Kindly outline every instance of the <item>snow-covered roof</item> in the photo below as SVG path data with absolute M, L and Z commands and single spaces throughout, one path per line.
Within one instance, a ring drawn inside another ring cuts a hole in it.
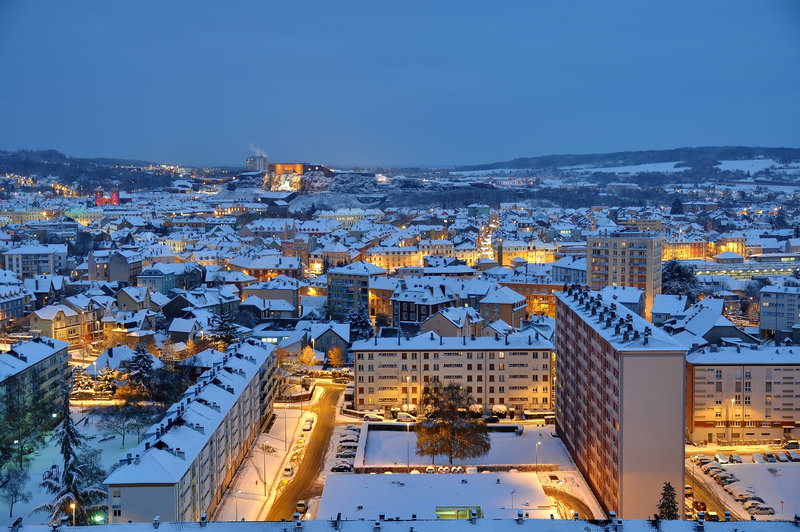
M 443 337 L 433 332 L 424 333 L 414 337 L 406 338 L 375 338 L 354 342 L 349 351 L 404 350 L 423 350 L 430 351 L 457 350 L 461 351 L 470 350 L 553 350 L 553 344 L 533 331 L 510 334 L 504 337 Z
M 33 340 L 16 344 L 7 352 L 0 352 L 0 382 L 48 358 L 69 347 L 70 343 L 46 337 L 40 337 Z
M 688 363 L 696 365 L 762 365 L 767 364 L 772 366 L 779 365 L 800 365 L 800 346 L 764 346 L 757 344 L 733 345 L 710 346 L 695 350 L 686 356 Z

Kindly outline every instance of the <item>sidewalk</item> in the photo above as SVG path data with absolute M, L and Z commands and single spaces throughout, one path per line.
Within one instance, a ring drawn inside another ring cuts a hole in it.
M 275 420 L 268 434 L 259 434 L 251 447 L 214 514 L 214 521 L 234 521 L 238 520 L 255 521 L 262 512 L 268 507 L 268 503 L 274 498 L 285 462 L 290 455 L 298 435 L 302 428 L 300 408 L 292 405 L 288 408 L 283 408 L 283 404 L 275 404 Z M 268 452 L 264 452 L 261 447 L 262 442 L 268 445 Z M 304 410 L 304 416 L 310 416 L 308 412 Z

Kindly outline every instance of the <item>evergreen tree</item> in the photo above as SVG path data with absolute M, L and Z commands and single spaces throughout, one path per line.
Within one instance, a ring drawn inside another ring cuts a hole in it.
M 680 215 L 684 214 L 684 209 L 682 203 L 678 197 L 676 197 L 672 204 L 670 212 L 670 214 L 675 215 Z
M 674 259 L 665 262 L 662 268 L 662 294 L 685 295 L 691 305 L 696 302 L 701 293 L 701 289 L 693 268 L 685 265 Z
M 216 344 L 216 349 L 223 352 L 226 351 L 228 346 L 241 340 L 241 334 L 236 323 L 234 323 L 233 317 L 229 312 L 225 312 L 214 318 L 212 327 L 210 333 Z
M 63 463 L 60 477 L 45 480 L 40 484 L 46 491 L 54 496 L 52 501 L 37 506 L 33 511 L 44 511 L 50 514 L 49 522 L 56 522 L 63 516 L 71 517 L 74 511 L 76 524 L 87 524 L 92 513 L 104 511 L 107 493 L 101 488 L 103 470 L 98 466 L 99 452 L 86 447 L 86 436 L 79 432 L 70 414 L 69 390 L 64 389 L 60 423 L 55 431 L 54 438 L 58 444 Z
M 367 309 L 364 304 L 360 304 L 358 308 L 349 312 L 347 320 L 350 325 L 350 331 L 351 341 L 363 340 L 368 339 L 374 336 L 374 327 L 369 317 Z
M 680 519 L 676 497 L 676 491 L 670 482 L 665 482 L 662 490 L 661 497 L 657 508 L 660 519 L 665 520 L 676 520 Z
M 131 383 L 142 387 L 146 387 L 153 373 L 153 357 L 142 344 L 138 344 L 133 355 L 127 363 L 128 375 L 128 379 Z

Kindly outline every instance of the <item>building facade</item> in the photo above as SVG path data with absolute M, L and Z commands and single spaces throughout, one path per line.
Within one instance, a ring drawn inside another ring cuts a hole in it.
M 556 328 L 556 377 L 555 406 L 557 428 L 575 461 L 606 511 L 615 511 L 620 517 L 640 519 L 652 514 L 665 480 L 679 487 L 684 479 L 684 423 L 685 349 L 666 334 L 623 306 L 602 300 L 601 294 L 575 288 L 557 295 Z M 683 497 L 678 497 L 679 510 L 683 511 Z
M 645 312 L 648 317 L 656 294 L 661 294 L 662 253 L 664 238 L 660 233 L 648 232 L 620 231 L 616 232 L 603 232 L 587 238 L 587 286 L 592 290 L 598 290 L 608 286 L 628 286 L 642 289 L 645 294 Z
M 460 385 L 469 393 L 474 403 L 489 409 L 498 404 L 521 412 L 525 410 L 552 411 L 552 361 L 553 345 L 536 333 L 517 333 L 502 337 L 442 337 L 430 332 L 411 338 L 376 338 L 355 342 L 349 350 L 354 358 L 355 381 L 354 402 L 356 409 L 386 411 L 406 404 L 419 405 L 424 386 L 435 382 Z
M 24 245 L 5 252 L 5 268 L 13 272 L 18 278 L 23 279 L 31 278 L 37 275 L 63 273 L 67 268 L 67 244 L 53 244 L 51 245 Z

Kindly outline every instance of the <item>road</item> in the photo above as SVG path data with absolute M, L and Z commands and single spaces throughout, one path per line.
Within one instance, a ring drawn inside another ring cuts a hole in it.
M 336 407 L 339 398 L 345 387 L 341 385 L 321 384 L 316 385 L 324 390 L 317 403 L 310 410 L 318 415 L 312 435 L 303 455 L 301 463 L 297 466 L 295 475 L 285 487 L 272 505 L 265 520 L 269 521 L 292 520 L 297 502 L 321 495 L 323 486 L 319 479 L 335 425 Z
M 579 499 L 568 493 L 563 490 L 544 485 L 543 489 L 546 495 L 557 499 L 560 508 L 559 512 L 563 518 L 569 518 L 565 516 L 571 509 L 579 512 L 580 519 L 595 519 L 588 507 Z
M 692 476 L 692 468 L 686 467 L 686 484 L 692 486 L 693 484 L 694 492 L 694 499 L 690 498 L 686 498 L 686 515 L 688 519 L 691 515 L 691 505 L 694 500 L 704 501 L 707 506 L 707 511 L 713 511 L 717 512 L 721 520 L 724 518 L 724 513 L 727 509 L 726 505 L 719 498 L 713 491 L 708 489 L 701 481 L 693 481 Z M 705 475 L 699 467 L 695 467 L 694 474 L 698 476 Z M 730 520 L 737 520 L 733 513 Z

